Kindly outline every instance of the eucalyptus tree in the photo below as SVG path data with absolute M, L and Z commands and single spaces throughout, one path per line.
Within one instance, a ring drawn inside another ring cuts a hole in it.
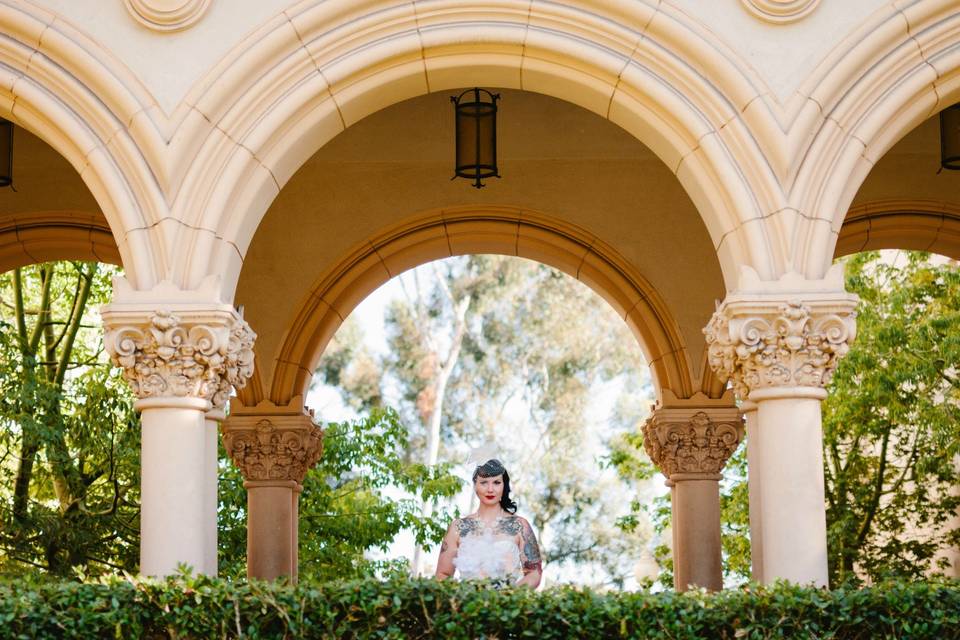
M 400 295 L 389 304 L 385 312 L 386 353 L 378 353 L 366 343 L 355 320 L 348 320 L 327 350 L 318 368 L 318 379 L 339 389 L 345 402 L 361 412 L 386 404 L 396 407 L 408 429 L 407 457 L 429 465 L 437 460 L 464 462 L 473 446 L 494 442 L 509 468 L 517 497 L 536 528 L 546 534 L 544 548 L 548 563 L 596 568 L 596 575 L 583 580 L 619 586 L 629 579 L 647 538 L 643 527 L 627 534 L 614 527 L 615 514 L 630 504 L 628 495 L 637 488 L 622 482 L 606 468 L 607 442 L 619 430 L 635 424 L 651 400 L 650 380 L 636 339 L 606 303 L 584 285 L 554 269 L 530 261 L 502 256 L 474 255 L 426 265 L 400 278 Z M 610 421 L 590 415 L 592 398 L 605 387 L 605 402 L 618 407 Z

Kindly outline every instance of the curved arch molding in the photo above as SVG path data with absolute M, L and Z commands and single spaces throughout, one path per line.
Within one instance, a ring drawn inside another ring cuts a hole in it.
M 960 260 L 960 204 L 929 200 L 900 201 L 892 200 L 866 203 L 851 208 L 841 229 L 835 251 L 835 258 L 861 251 L 884 249 L 899 249 L 927 251 Z
M 173 208 L 186 227 L 213 231 L 175 244 L 176 281 L 198 281 L 208 273 L 224 274 L 225 288 L 236 286 L 243 256 L 260 221 L 277 193 L 303 163 L 336 134 L 374 112 L 417 95 L 475 85 L 518 89 L 542 93 L 581 106 L 620 126 L 650 148 L 675 174 L 694 203 L 714 243 L 728 286 L 735 286 L 740 264 L 749 264 L 767 279 L 787 269 L 788 259 L 771 229 L 781 223 L 769 215 L 784 208 L 783 193 L 765 150 L 783 150 L 780 144 L 761 144 L 754 132 L 775 135 L 780 130 L 772 113 L 756 100 L 765 92 L 748 67 L 716 35 L 668 3 L 574 0 L 546 3 L 512 0 L 490 3 L 443 0 L 428 3 L 328 0 L 300 2 L 237 46 L 185 99 L 199 113 L 188 125 L 212 130 L 177 137 L 197 147 L 191 162 L 176 165 L 178 174 L 186 176 Z M 223 238 L 226 243 L 211 251 L 212 238 Z
M 951 0 L 921 0 L 908 6 L 886 5 L 872 15 L 870 21 L 836 47 L 800 89 L 807 101 L 791 128 L 791 136 L 798 141 L 806 137 L 807 142 L 797 148 L 795 156 L 802 159 L 788 185 L 792 205 L 802 215 L 793 250 L 798 270 L 811 278 L 823 277 L 832 262 L 838 237 L 854 198 L 874 165 L 896 143 L 919 124 L 960 99 L 960 14 Z M 880 218 L 875 216 L 873 224 L 880 224 Z M 879 231 L 874 225 L 874 238 Z
M 282 406 L 298 395 L 305 395 L 312 376 L 325 347 L 343 321 L 363 299 L 388 280 L 406 270 L 431 261 L 457 255 L 485 253 L 519 256 L 550 265 L 578 279 L 602 296 L 625 321 L 637 337 L 651 369 L 658 398 L 665 389 L 677 397 L 686 399 L 698 391 L 720 398 L 724 386 L 715 380 L 709 370 L 702 384 L 693 378 L 687 350 L 677 325 L 658 292 L 615 251 L 581 229 L 528 210 L 505 207 L 464 207 L 428 212 L 388 230 L 360 246 L 331 268 L 313 285 L 288 331 L 272 366 L 272 379 L 256 378 L 238 393 L 244 406 L 253 406 L 265 399 Z M 269 367 L 255 367 L 260 376 L 268 375 Z
M 0 28 L 5 36 L 0 39 L 0 114 L 37 135 L 71 163 L 91 192 L 117 240 L 115 246 L 121 257 L 127 278 L 139 288 L 149 288 L 163 279 L 166 269 L 162 236 L 149 230 L 169 214 L 157 176 L 161 175 L 163 139 L 146 115 L 145 107 L 153 101 L 140 82 L 107 50 L 55 14 L 25 3 L 0 5 Z
M 57 211 L 0 216 L 0 273 L 31 264 L 57 260 L 84 260 L 120 264 L 120 255 L 110 227 L 102 216 L 83 212 Z

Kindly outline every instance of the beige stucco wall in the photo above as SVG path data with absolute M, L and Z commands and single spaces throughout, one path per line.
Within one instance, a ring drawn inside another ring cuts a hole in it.
M 952 203 L 960 203 L 960 172 L 940 170 L 939 116 L 935 116 L 926 120 L 902 139 L 881 158 L 867 177 L 852 203 L 858 205 L 875 200 L 939 200 Z
M 66 160 L 47 144 L 23 128 L 16 128 L 14 135 L 14 189 L 0 189 L 0 215 L 5 217 L 28 213 L 56 211 L 80 211 L 99 214 L 99 207 L 77 172 Z
M 172 113 L 194 83 L 235 45 L 256 28 L 298 4 L 290 0 L 212 0 L 204 17 L 186 30 L 165 34 L 150 30 L 132 18 L 121 0 L 37 0 L 36 4 L 56 12 L 82 29 L 113 52 L 137 75 L 165 112 Z M 858 0 L 822 1 L 810 14 L 794 23 L 779 26 L 759 19 L 745 8 L 743 0 L 668 0 L 671 4 L 701 22 L 705 28 L 717 35 L 739 56 L 749 64 L 780 102 L 786 103 L 805 79 L 834 46 L 866 20 L 872 12 L 887 4 L 889 0 Z M 430 1 L 421 0 L 418 4 L 429 10 Z
M 398 221 L 428 209 L 468 204 L 501 204 L 529 208 L 587 229 L 626 258 L 661 292 L 679 324 L 696 371 L 700 365 L 704 343 L 701 331 L 724 291 L 719 265 L 704 225 L 676 178 L 650 151 L 618 127 L 589 112 L 565 102 L 537 94 L 503 90 L 499 139 L 502 178 L 477 191 L 465 180 L 452 181 L 453 112 L 447 91 L 410 100 L 379 112 L 346 130 L 313 156 L 283 188 L 255 234 L 241 274 L 236 300 L 259 335 L 256 347 L 261 374 L 266 381 L 285 329 L 316 280 L 360 243 Z
M 289 0 L 213 0 L 200 20 L 187 29 L 171 32 L 159 32 L 148 28 L 133 18 L 124 5 L 124 0 L 42 0 L 34 4 L 47 7 L 75 25 L 111 51 L 136 75 L 166 113 L 172 114 L 191 87 L 239 42 L 257 27 L 282 12 L 283 8 L 295 4 Z M 166 3 L 172 6 L 186 3 Z

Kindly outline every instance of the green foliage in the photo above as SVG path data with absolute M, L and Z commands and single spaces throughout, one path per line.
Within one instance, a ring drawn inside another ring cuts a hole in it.
M 415 270 L 401 279 L 404 295 L 392 301 L 386 312 L 387 354 L 375 354 L 365 345 L 357 324 L 349 319 L 330 344 L 317 370 L 319 380 L 338 388 L 346 403 L 360 413 L 385 403 L 396 406 L 409 430 L 407 457 L 430 462 L 431 443 L 438 443 L 439 459 L 465 461 L 472 447 L 495 441 L 511 475 L 514 498 L 541 536 L 547 564 L 555 568 L 564 563 L 596 570 L 591 578 L 582 570 L 579 579 L 621 585 L 633 575 L 633 563 L 623 559 L 639 557 L 649 535 L 645 518 L 628 534 L 612 524 L 640 488 L 605 471 L 600 460 L 606 451 L 606 439 L 619 430 L 632 428 L 649 404 L 653 392 L 638 343 L 621 318 L 589 288 L 555 269 L 530 261 L 505 256 L 477 255 L 438 262 Z M 600 438 L 588 408 L 598 389 L 608 384 L 619 391 L 613 418 Z
M 574 638 L 715 639 L 830 638 L 836 640 L 870 640 L 886 638 L 953 640 L 960 637 L 960 582 L 888 583 L 865 589 L 824 590 L 784 585 L 745 588 L 714 593 L 599 593 L 588 589 L 558 588 L 537 592 L 525 588 L 494 590 L 475 583 L 439 582 L 431 580 L 349 581 L 288 586 L 255 582 L 233 582 L 187 576 L 164 581 L 112 579 L 100 584 L 11 582 L 0 586 L 0 638 L 32 639 L 169 638 L 414 638 L 443 637 L 451 640 L 485 638 Z
M 905 265 L 881 260 L 878 253 L 861 253 L 847 261 L 847 290 L 860 295 L 856 340 L 837 368 L 823 406 L 824 451 L 830 574 L 831 584 L 855 584 L 892 578 L 918 578 L 942 572 L 947 561 L 941 552 L 960 545 L 960 530 L 950 527 L 960 506 L 960 471 L 955 460 L 960 450 L 960 375 L 960 273 L 954 264 L 933 264 L 926 253 L 907 253 Z M 728 460 L 721 489 L 721 508 L 724 569 L 728 582 L 742 582 L 751 575 L 745 446 Z M 653 472 L 642 453 L 642 433 L 634 432 L 617 441 L 611 461 L 621 474 L 637 478 L 648 477 Z M 659 534 L 670 524 L 668 497 L 646 507 Z M 658 560 L 669 570 L 668 547 L 658 548 Z M 660 579 L 670 585 L 666 570 Z M 634 504 L 635 513 L 644 505 Z
M 442 524 L 454 516 L 441 509 L 437 518 L 421 517 L 420 500 L 436 503 L 459 492 L 460 480 L 449 472 L 449 465 L 427 466 L 406 461 L 403 456 L 407 432 L 395 411 L 375 409 L 369 417 L 358 421 L 327 424 L 324 435 L 324 452 L 319 462 L 306 476 L 300 500 L 300 576 L 308 581 L 408 572 L 408 566 L 366 559 L 364 553 L 373 550 L 385 551 L 398 533 L 404 529 L 412 531 L 419 542 L 440 542 L 446 529 Z M 232 465 L 221 466 L 220 541 L 220 568 L 223 575 L 240 576 L 246 573 L 245 493 L 240 472 Z M 405 490 L 407 497 L 391 497 L 390 490 Z
M 101 334 L 94 309 L 109 298 L 109 269 L 90 263 L 61 262 L 36 265 L 0 275 L 0 516 L 4 525 L 0 537 L 0 571 L 11 573 L 41 569 L 64 576 L 78 568 L 87 573 L 135 569 L 139 536 L 139 429 L 129 389 L 102 352 Z
M 907 253 L 905 265 L 881 261 L 876 253 L 858 254 L 847 263 L 847 289 L 860 296 L 857 340 L 838 368 L 823 406 L 824 450 L 831 579 L 836 581 L 893 577 L 917 578 L 946 568 L 947 560 L 936 556 L 944 549 L 960 547 L 960 529 L 953 528 L 960 498 L 955 489 L 960 483 L 956 456 L 960 453 L 960 372 L 960 273 L 955 265 L 932 265 L 927 254 Z

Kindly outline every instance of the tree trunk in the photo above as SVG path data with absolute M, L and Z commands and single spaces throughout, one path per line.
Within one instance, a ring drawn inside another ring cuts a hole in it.
M 441 423 L 442 423 L 444 399 L 447 386 L 460 354 L 466 329 L 466 314 L 472 298 L 468 295 L 457 303 L 455 309 L 455 329 L 448 354 L 434 382 L 435 396 L 434 408 L 430 415 L 427 432 L 427 450 L 424 462 L 428 466 L 436 465 L 438 461 Z M 412 572 L 415 577 L 421 574 L 423 549 L 418 543 L 415 547 L 412 562 Z M 425 518 L 430 515 L 430 506 L 427 500 L 422 500 L 421 505 L 421 517 Z

